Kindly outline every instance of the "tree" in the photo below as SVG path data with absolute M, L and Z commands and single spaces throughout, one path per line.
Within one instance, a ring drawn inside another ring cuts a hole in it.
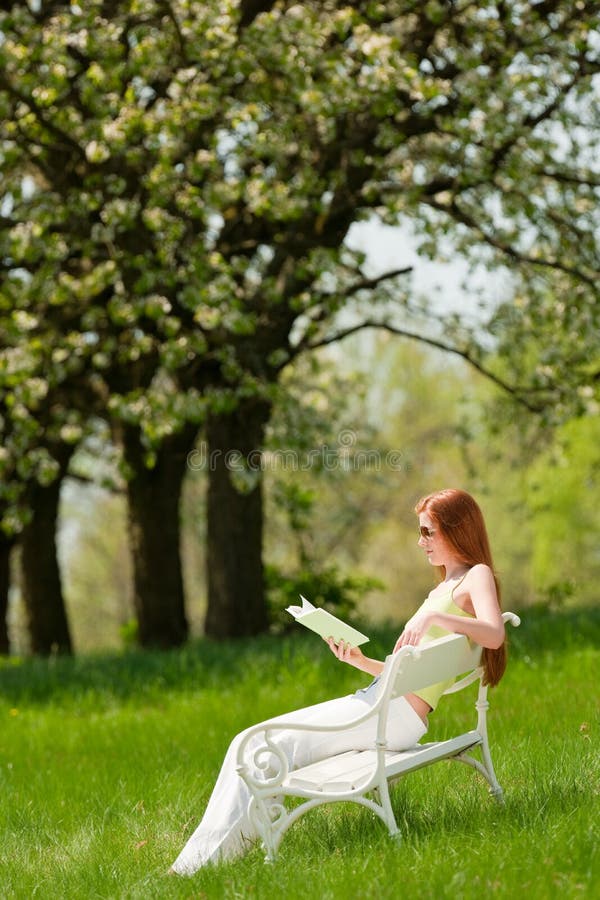
M 74 447 L 64 444 L 52 448 L 54 458 L 58 465 L 58 475 L 47 485 L 30 483 L 28 499 L 31 509 L 31 515 L 20 536 L 23 592 L 32 652 L 41 655 L 48 655 L 53 652 L 72 653 L 72 642 L 65 607 L 55 541 L 56 534 L 60 487 Z
M 60 485 L 82 430 L 75 420 L 73 411 L 64 412 L 64 385 L 51 384 L 44 378 L 37 375 L 41 360 L 53 350 L 35 341 L 30 345 L 12 343 L 11 329 L 1 328 L 3 350 L 0 359 L 0 430 L 2 449 L 0 453 L 0 529 L 2 546 L 0 592 L 4 634 L 3 651 L 8 652 L 9 646 L 6 622 L 11 551 L 17 540 L 21 543 L 22 585 L 32 648 L 35 653 L 48 654 L 54 651 L 70 653 L 72 648 L 63 595 L 55 542 Z
M 162 439 L 152 467 L 148 468 L 144 459 L 146 453 L 138 426 L 123 424 L 120 430 L 124 461 L 131 473 L 126 480 L 129 523 L 129 534 L 134 566 L 134 600 L 139 640 L 142 646 L 174 647 L 184 643 L 188 635 L 180 557 L 180 524 L 179 505 L 182 481 L 185 473 L 187 454 L 197 432 L 195 424 Z
M 10 646 L 7 617 L 10 582 L 10 557 L 13 544 L 12 540 L 2 533 L 0 533 L 0 654 L 5 655 L 9 653 Z
M 114 367 L 148 370 L 108 401 L 111 416 L 136 425 L 151 456 L 165 432 L 180 432 L 184 422 L 205 422 L 213 450 L 259 448 L 281 370 L 298 355 L 373 322 L 447 347 L 486 369 L 485 353 L 464 323 L 424 320 L 397 286 L 406 268 L 369 278 L 361 254 L 350 251 L 345 241 L 351 224 L 375 213 L 388 223 L 410 220 L 422 229 L 422 252 L 435 255 L 450 237 L 460 250 L 493 266 L 502 263 L 548 284 L 568 285 L 588 309 L 598 304 L 592 239 L 597 226 L 598 181 L 581 117 L 597 115 L 593 76 L 598 72 L 597 4 L 583 0 L 547 0 L 534 4 L 442 0 L 344 4 L 141 0 L 136 5 L 100 0 L 85 4 L 4 5 L 0 51 L 1 163 L 7 177 L 0 228 L 9 304 L 86 346 L 91 377 L 109 383 Z M 259 483 L 248 494 L 228 488 L 231 472 L 221 465 L 211 472 L 213 496 L 228 500 L 209 504 L 210 595 L 208 631 L 216 634 L 260 631 L 265 623 L 259 542 L 226 544 L 227 522 L 249 520 L 237 533 L 259 535 L 262 509 Z M 155 430 L 158 368 L 178 386 L 180 399 L 162 433 Z M 538 409 L 537 383 L 516 381 L 500 362 L 493 376 L 531 408 Z M 342 329 L 336 314 L 368 296 L 374 314 Z

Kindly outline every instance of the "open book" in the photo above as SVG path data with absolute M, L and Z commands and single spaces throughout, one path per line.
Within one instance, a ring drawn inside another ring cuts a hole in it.
M 343 640 L 353 646 L 358 646 L 367 642 L 369 638 L 356 629 L 336 617 L 324 609 L 317 608 L 301 594 L 302 606 L 291 606 L 286 609 L 298 622 L 326 639 L 332 637 L 336 644 Z

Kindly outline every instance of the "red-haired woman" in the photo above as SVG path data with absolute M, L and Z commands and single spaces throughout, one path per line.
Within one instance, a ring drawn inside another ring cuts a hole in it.
M 495 575 L 483 516 L 475 500 L 463 490 L 447 489 L 425 496 L 416 506 L 419 522 L 419 545 L 424 551 L 430 564 L 438 569 L 440 581 L 406 625 L 396 643 L 394 651 L 407 644 L 415 645 L 430 641 L 449 633 L 463 634 L 484 648 L 483 664 L 487 683 L 493 686 L 501 679 L 505 666 L 504 626 L 501 615 L 498 583 Z M 178 874 L 191 874 L 207 863 L 233 857 L 246 849 L 256 836 L 248 815 L 249 791 L 237 770 L 237 753 L 244 731 L 231 742 L 203 818 L 173 865 L 172 871 Z M 292 730 L 278 730 L 277 742 L 288 758 L 291 768 L 296 768 L 337 753 L 371 748 L 375 740 L 376 716 L 351 729 L 322 733 Z M 449 684 L 442 683 L 392 700 L 389 708 L 387 741 L 389 749 L 401 751 L 415 745 L 427 731 L 428 716 Z M 370 685 L 347 696 L 328 701 L 270 720 L 274 722 L 335 725 L 358 717 L 375 702 L 377 678 Z M 329 646 L 336 658 L 376 677 L 382 672 L 385 663 L 365 656 L 359 648 L 330 642 Z
M 456 489 L 445 489 L 424 497 L 417 503 L 415 510 L 419 518 L 419 546 L 423 549 L 430 564 L 438 569 L 440 580 L 414 615 L 407 623 L 395 646 L 394 651 L 407 644 L 418 645 L 450 633 L 464 634 L 484 648 L 483 659 L 485 682 L 493 687 L 500 681 L 506 666 L 505 629 L 501 614 L 499 583 L 495 574 L 484 518 L 478 505 L 469 493 Z M 329 644 L 337 658 L 375 676 L 382 671 L 383 663 L 365 657 L 359 648 Z M 447 685 L 440 684 L 407 696 L 409 702 L 425 722 Z

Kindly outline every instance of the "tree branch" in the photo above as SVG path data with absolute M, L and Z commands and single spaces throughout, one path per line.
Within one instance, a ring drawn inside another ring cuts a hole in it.
M 408 274 L 413 271 L 413 266 L 412 265 L 386 272 L 372 278 L 364 277 L 350 285 L 343 291 L 339 292 L 325 293 L 317 294 L 317 303 L 323 300 L 331 299 L 332 297 L 347 298 L 354 296 L 361 290 L 373 290 L 382 283 L 402 275 Z
M 550 170 L 541 167 L 532 171 L 543 177 L 549 178 L 561 183 L 572 184 L 594 188 L 600 188 L 600 178 L 596 177 L 592 174 L 585 176 L 581 176 L 568 172 L 562 172 L 558 170 Z
M 85 474 L 73 470 L 69 470 L 65 477 L 80 484 L 94 486 L 99 488 L 115 496 L 123 495 L 125 492 L 125 485 L 121 482 L 118 483 L 112 480 L 107 480 L 99 481 Z
M 528 114 L 520 125 L 532 133 L 539 124 L 550 118 L 567 96 L 572 89 L 585 74 L 583 70 L 585 59 L 581 54 L 578 70 L 571 79 L 559 88 L 554 99 L 550 102 L 536 115 Z M 509 138 L 493 151 L 490 162 L 495 171 L 510 150 L 516 143 L 522 135 L 518 127 Z
M 84 152 L 78 143 L 68 134 L 60 129 L 51 121 L 47 119 L 32 98 L 23 93 L 16 88 L 4 74 L 0 73 L 0 90 L 4 90 L 12 97 L 25 104 L 33 113 L 39 123 L 46 131 L 54 136 L 62 145 L 70 148 L 76 151 L 81 158 L 85 158 Z
M 381 329 L 398 336 L 408 338 L 462 358 L 473 368 L 505 392 L 511 395 L 531 412 L 540 413 L 544 410 L 545 405 L 540 403 L 534 403 L 525 396 L 533 390 L 510 384 L 480 363 L 468 349 L 462 349 L 438 339 L 392 325 L 390 323 L 367 319 L 362 322 L 339 331 L 329 336 L 313 342 L 307 342 L 294 349 L 292 359 L 301 352 L 313 350 L 336 342 L 367 328 Z
M 438 203 L 433 198 L 422 201 L 432 207 L 451 216 L 455 221 L 459 222 L 480 236 L 485 243 L 509 257 L 520 263 L 561 271 L 570 276 L 574 277 L 590 286 L 594 292 L 598 293 L 598 283 L 597 279 L 574 267 L 555 259 L 536 258 L 526 253 L 521 252 L 511 245 L 490 234 L 464 210 L 460 209 L 455 199 L 449 204 Z
M 185 40 L 179 24 L 179 22 L 169 0 L 161 0 L 161 4 L 172 24 L 176 35 L 182 61 L 186 64 L 188 62 L 187 49 Z
M 386 272 L 372 278 L 364 277 L 350 285 L 344 291 L 327 293 L 326 292 L 315 294 L 310 304 L 303 310 L 303 314 L 309 319 L 308 328 L 312 327 L 326 320 L 331 312 L 325 302 L 334 299 L 346 299 L 355 295 L 362 290 L 374 290 L 382 283 L 404 274 L 409 274 L 413 269 L 412 265 L 403 268 Z M 295 356 L 308 346 L 308 338 L 305 332 L 304 337 L 300 338 L 293 347 L 291 352 Z M 286 362 L 280 368 L 285 368 Z

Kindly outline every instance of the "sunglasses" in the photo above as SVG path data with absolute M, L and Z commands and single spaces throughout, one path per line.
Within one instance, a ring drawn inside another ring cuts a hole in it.
M 436 534 L 436 530 L 430 528 L 426 526 L 419 526 L 419 533 L 421 537 L 427 540 L 431 539 Z

